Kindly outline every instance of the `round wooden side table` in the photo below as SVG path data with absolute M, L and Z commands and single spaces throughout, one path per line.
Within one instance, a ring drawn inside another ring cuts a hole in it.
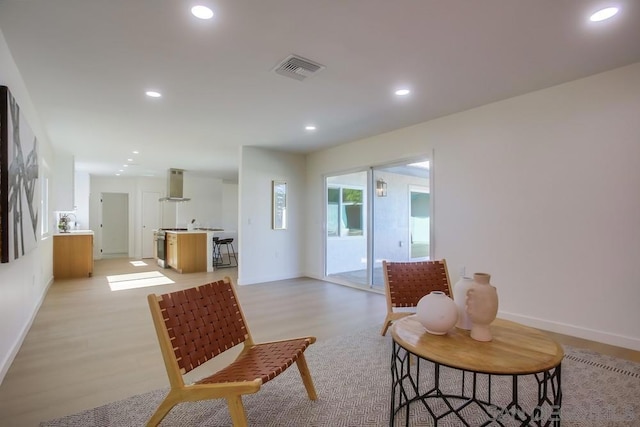
M 390 426 L 395 425 L 396 417 L 405 408 L 405 425 L 409 426 L 410 410 L 424 408 L 436 426 L 440 420 L 467 426 L 491 425 L 546 426 L 559 426 L 562 395 L 561 386 L 561 364 L 564 354 L 562 347 L 554 340 L 543 332 L 511 321 L 496 319 L 491 326 L 493 341 L 481 342 L 472 339 L 467 331 L 455 328 L 445 335 L 430 335 L 413 315 L 394 322 L 390 330 L 393 341 L 391 364 L 392 386 L 390 417 Z

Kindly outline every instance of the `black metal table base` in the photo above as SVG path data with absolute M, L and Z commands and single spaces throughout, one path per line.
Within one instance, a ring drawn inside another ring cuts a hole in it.
M 403 425 L 409 426 L 411 411 L 416 418 L 422 407 L 437 427 L 439 421 L 448 422 L 446 425 L 481 426 L 560 426 L 560 413 L 562 396 L 561 387 L 561 364 L 547 371 L 523 375 L 505 375 L 478 373 L 448 366 L 422 359 L 406 350 L 394 341 L 391 362 L 392 391 L 389 426 L 396 426 L 396 416 L 400 422 L 403 409 L 405 414 Z M 427 365 L 427 370 L 433 373 L 421 372 L 422 365 Z M 534 388 L 538 390 L 534 397 Z

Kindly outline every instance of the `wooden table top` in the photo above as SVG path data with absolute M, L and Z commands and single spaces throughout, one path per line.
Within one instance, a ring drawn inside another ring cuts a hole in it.
M 507 320 L 497 319 L 490 326 L 493 337 L 491 342 L 480 342 L 471 338 L 469 331 L 454 328 L 445 335 L 434 335 L 427 332 L 413 315 L 394 322 L 390 330 L 393 340 L 407 350 L 421 358 L 452 367 L 480 373 L 511 375 L 523 375 L 546 371 L 559 365 L 564 357 L 563 349 L 558 343 L 542 331 Z

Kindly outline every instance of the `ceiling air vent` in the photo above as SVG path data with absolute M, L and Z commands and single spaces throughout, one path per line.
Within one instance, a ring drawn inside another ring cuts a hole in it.
M 311 76 L 315 73 L 325 68 L 326 67 L 322 65 L 296 55 L 291 55 L 279 64 L 274 70 L 278 74 L 301 81 Z

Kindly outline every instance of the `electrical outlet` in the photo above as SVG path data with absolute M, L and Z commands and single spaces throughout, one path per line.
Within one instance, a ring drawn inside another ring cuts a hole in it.
M 459 270 L 459 276 L 461 277 L 465 277 L 466 275 L 466 267 L 464 266 L 459 266 L 458 272 Z
M 402 247 L 402 241 L 399 241 L 399 247 Z

